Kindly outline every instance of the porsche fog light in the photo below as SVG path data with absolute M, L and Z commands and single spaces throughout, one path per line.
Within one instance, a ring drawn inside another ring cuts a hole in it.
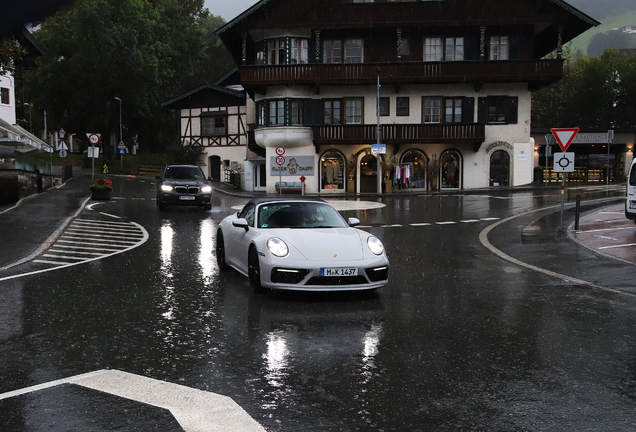
M 169 185 L 161 185 L 161 190 L 164 192 L 169 192 L 173 190 L 173 187 Z
M 212 190 L 211 186 L 202 186 L 201 188 L 201 192 L 206 193 L 210 193 Z
M 278 257 L 282 257 L 286 256 L 289 252 L 288 247 L 284 241 L 278 238 L 270 238 L 267 242 L 267 247 L 270 253 Z
M 378 238 L 374 236 L 370 236 L 367 240 L 367 244 L 371 252 L 377 255 L 381 255 L 384 251 L 384 248 L 382 243 Z

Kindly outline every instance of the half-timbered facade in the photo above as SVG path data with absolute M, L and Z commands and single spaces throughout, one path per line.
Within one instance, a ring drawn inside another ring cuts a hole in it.
M 240 188 L 248 190 L 264 190 L 265 186 L 264 180 L 258 174 L 264 170 L 265 158 L 261 148 L 254 149 L 263 154 L 259 155 L 251 151 L 248 145 L 253 134 L 248 133 L 248 118 L 253 117 L 253 109 L 248 113 L 250 101 L 246 101 L 246 96 L 240 85 L 232 84 L 232 77 L 236 75 L 235 70 L 214 84 L 206 84 L 164 103 L 164 107 L 180 110 L 180 140 L 182 145 L 194 145 L 204 148 L 204 157 L 199 162 L 206 173 L 216 181 L 230 182 L 240 178 Z M 257 172 L 257 181 L 253 182 L 251 176 L 246 176 L 244 171 L 249 168 L 250 173 Z
M 254 103 L 255 143 L 264 149 L 270 193 L 281 174 L 293 181 L 305 175 L 308 192 L 375 192 L 377 183 L 376 151 L 387 151 L 382 157 L 382 180 L 387 188 L 454 189 L 531 183 L 533 174 L 534 144 L 530 134 L 531 93 L 562 78 L 561 45 L 599 23 L 561 0 L 442 0 L 432 1 L 304 0 L 301 5 L 290 0 L 262 0 L 216 32 L 239 64 L 240 82 Z M 556 58 L 546 60 L 545 55 L 556 51 Z

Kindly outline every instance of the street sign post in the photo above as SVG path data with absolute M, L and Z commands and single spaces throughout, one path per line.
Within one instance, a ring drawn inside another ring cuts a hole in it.
M 576 136 L 580 129 L 578 128 L 552 128 L 551 131 L 563 152 L 562 154 L 556 153 L 554 155 L 554 172 L 562 172 L 561 203 L 561 220 L 560 231 L 563 231 L 563 224 L 565 192 L 565 172 L 574 172 L 574 153 L 566 153 L 567 149 Z M 557 171 L 557 165 L 561 168 Z M 571 155 L 571 159 L 567 156 L 564 155 Z M 560 158 L 559 155 L 563 155 Z
M 97 155 L 99 154 L 99 148 L 95 148 L 94 146 L 95 146 L 100 142 L 101 138 L 101 134 L 93 133 L 86 133 L 88 139 L 90 144 L 93 146 L 93 150 L 97 150 Z M 91 148 L 89 148 L 89 157 L 92 157 L 92 180 L 94 180 L 94 169 L 95 159 L 97 156 L 91 156 Z M 93 154 L 95 154 L 94 151 Z
M 277 146 L 276 153 L 280 155 L 276 157 L 276 162 L 279 166 L 279 195 L 282 195 L 282 166 L 285 162 L 285 157 L 281 155 L 284 154 L 285 150 L 283 147 L 279 146 L 278 148 Z M 282 148 L 282 153 L 278 150 Z

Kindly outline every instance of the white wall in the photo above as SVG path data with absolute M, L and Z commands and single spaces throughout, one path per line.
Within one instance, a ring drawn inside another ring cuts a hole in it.
M 13 77 L 9 75 L 0 75 L 0 88 L 9 88 L 9 104 L 0 103 L 0 118 L 1 118 L 10 124 L 16 124 L 15 100 L 15 96 L 14 81 Z

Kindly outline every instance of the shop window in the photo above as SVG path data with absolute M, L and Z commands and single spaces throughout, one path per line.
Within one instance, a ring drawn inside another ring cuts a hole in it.
M 409 188 L 418 188 L 425 189 L 427 185 L 426 173 L 427 159 L 421 151 L 417 150 L 409 150 L 402 155 L 400 163 L 394 167 L 391 177 L 393 181 L 393 185 L 398 189 Z
M 345 188 L 344 179 L 345 160 L 341 153 L 334 151 L 330 151 L 321 156 L 321 189 L 328 190 L 336 190 Z
M 461 160 L 459 154 L 454 151 L 446 151 L 441 158 L 441 181 L 441 189 L 459 189 L 461 184 Z

